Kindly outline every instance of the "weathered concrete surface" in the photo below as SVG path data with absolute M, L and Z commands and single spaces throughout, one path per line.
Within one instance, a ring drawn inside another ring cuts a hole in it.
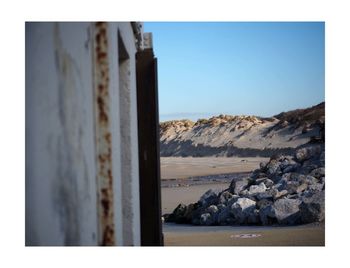
M 102 30 L 107 44 L 102 53 L 98 54 L 96 43 L 97 23 L 26 23 L 26 245 L 97 245 L 101 244 L 132 245 L 140 245 L 138 169 L 137 127 L 135 65 L 134 56 L 136 49 L 131 23 L 106 23 Z M 130 59 L 128 69 L 124 72 L 120 72 L 118 41 L 118 35 L 123 41 Z M 104 78 L 104 103 L 96 92 Z M 126 76 L 124 81 L 129 81 L 125 88 L 121 90 L 120 74 Z M 109 238 L 108 243 L 103 243 L 103 231 L 108 227 Z M 101 181 L 102 177 L 110 178 L 111 184 Z M 109 219 L 104 226 L 102 219 L 104 214 Z M 124 104 L 123 96 L 127 97 L 129 101 Z M 99 75 L 104 77 L 101 81 L 97 81 Z M 125 129 L 121 128 L 124 124 L 129 126 Z M 100 138 L 105 138 L 106 142 L 101 142 Z M 127 196 L 121 195 L 126 190 Z M 105 56 L 109 60 L 101 60 Z M 105 131 L 99 132 L 106 126 Z M 100 68 L 97 75 L 96 68 Z M 130 203 L 123 203 L 127 199 Z
M 92 67 L 91 56 L 90 33 L 91 29 L 89 23 L 70 24 L 42 23 L 28 23 L 26 27 L 26 245 L 77 245 L 81 244 L 92 245 L 97 243 L 96 197 L 94 132 L 93 123 L 93 87 L 91 73 Z

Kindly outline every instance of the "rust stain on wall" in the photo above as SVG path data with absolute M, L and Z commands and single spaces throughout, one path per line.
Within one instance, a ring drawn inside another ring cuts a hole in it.
M 100 236 L 99 240 L 101 245 L 115 245 L 115 235 L 113 199 L 113 186 L 112 165 L 111 150 L 112 146 L 111 141 L 110 123 L 109 116 L 110 111 L 109 106 L 110 101 L 109 90 L 109 74 L 108 51 L 108 38 L 107 31 L 108 26 L 106 22 L 95 22 L 94 47 L 95 84 L 96 118 L 97 122 L 96 127 L 96 137 L 97 163 L 98 175 L 97 173 L 99 220 Z

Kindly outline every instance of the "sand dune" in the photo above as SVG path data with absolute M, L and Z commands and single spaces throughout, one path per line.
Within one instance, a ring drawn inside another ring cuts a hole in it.
M 312 137 L 321 136 L 324 129 L 325 113 L 325 103 L 322 103 L 306 109 L 302 109 L 281 113 L 272 117 L 264 118 L 256 116 L 226 115 L 221 115 L 206 119 L 199 119 L 196 123 L 189 120 L 175 120 L 160 123 L 160 156 L 180 156 L 184 157 L 189 156 L 201 157 L 208 156 L 225 156 L 230 157 L 234 156 L 247 157 L 259 156 L 268 157 L 278 153 L 290 153 L 297 147 L 309 142 Z

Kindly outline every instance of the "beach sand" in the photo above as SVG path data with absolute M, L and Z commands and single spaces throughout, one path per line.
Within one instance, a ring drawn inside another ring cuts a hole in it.
M 259 168 L 259 163 L 267 160 L 268 162 L 269 158 L 257 157 L 248 157 L 244 158 L 238 157 L 200 157 L 196 158 L 192 157 L 161 157 L 161 179 L 186 178 L 192 176 L 198 176 L 218 174 L 229 173 L 249 172 L 255 169 Z
M 309 225 L 285 227 L 238 226 L 198 226 L 171 224 L 167 223 L 163 225 L 164 242 L 166 246 L 324 246 L 325 242 L 325 231 L 324 224 L 319 225 L 313 224 Z M 167 158 L 161 158 L 161 172 L 162 180 L 185 178 L 193 176 L 214 175 L 214 174 L 247 172 L 258 168 L 261 161 L 267 161 L 267 158 L 236 158 L 214 157 L 192 158 L 169 157 Z M 197 202 L 203 193 L 210 189 L 218 189 L 222 190 L 228 187 L 230 183 L 212 183 L 208 184 L 191 185 L 186 187 L 161 187 L 162 203 L 162 214 L 171 213 L 179 203 L 187 204 Z M 235 237 L 243 234 L 257 234 L 257 237 L 247 238 Z
M 165 246 L 325 246 L 325 231 L 324 224 L 316 225 L 314 224 L 308 225 L 281 227 L 242 226 L 193 226 L 187 225 L 166 224 L 163 226 L 164 240 Z
M 197 202 L 202 195 L 209 189 L 218 189 L 222 190 L 228 188 L 229 184 L 206 184 L 204 185 L 197 185 L 185 187 L 177 187 L 163 188 L 161 189 L 162 203 L 162 214 L 169 213 L 173 211 L 179 203 L 188 204 Z

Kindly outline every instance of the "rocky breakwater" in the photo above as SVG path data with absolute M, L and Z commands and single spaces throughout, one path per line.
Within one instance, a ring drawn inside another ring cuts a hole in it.
M 198 202 L 189 205 L 179 204 L 171 214 L 164 215 L 165 222 L 187 223 L 198 225 L 293 225 L 324 221 L 325 217 L 325 160 L 324 145 L 302 147 L 296 151 L 294 156 L 279 155 L 270 158 L 269 162 L 260 164 L 260 168 L 254 171 L 251 176 L 232 180 L 228 189 L 221 191 L 209 190 L 203 194 Z

